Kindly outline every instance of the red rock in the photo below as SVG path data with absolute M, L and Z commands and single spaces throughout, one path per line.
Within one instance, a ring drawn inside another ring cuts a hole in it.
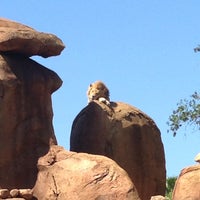
M 200 198 L 200 165 L 196 165 L 194 166 L 188 167 L 182 170 L 176 182 L 173 193 L 173 200 L 199 200 Z
M 35 183 L 37 176 L 37 164 L 38 158 L 46 154 L 48 151 L 51 144 L 56 144 L 56 140 L 52 124 L 53 113 L 52 109 L 51 94 L 61 86 L 62 82 L 56 73 L 50 70 L 28 58 L 17 56 L 0 55 L 0 134 L 0 187 L 11 189 L 16 188 L 32 188 Z
M 38 176 L 35 187 L 33 189 L 33 193 L 36 198 L 40 200 L 49 199 L 54 200 L 58 199 L 63 200 L 69 199 L 76 200 L 141 200 L 138 196 L 137 192 L 133 184 L 125 171 L 121 168 L 113 161 L 107 157 L 82 153 L 69 152 L 58 146 L 51 146 L 49 153 L 45 156 L 39 159 L 38 164 L 39 171 Z
M 1 18 L 0 19 L 0 51 L 3 52 L 15 54 L 21 54 L 28 57 L 35 55 L 38 55 L 44 57 L 54 56 L 59 55 L 64 48 L 65 47 L 61 40 L 56 36 L 52 34 L 47 33 L 39 32 L 27 26 L 8 20 Z
M 19 196 L 27 200 L 31 200 L 33 197 L 33 191 L 30 189 L 19 189 Z
M 9 197 L 9 190 L 7 189 L 0 189 L 0 198 L 4 199 Z
M 72 127 L 70 143 L 70 151 L 83 152 L 94 154 L 104 155 L 116 161 L 121 167 L 127 171 L 135 185 L 139 195 L 142 200 L 149 200 L 153 196 L 158 194 L 165 195 L 166 180 L 165 159 L 164 150 L 159 130 L 154 121 L 144 113 L 138 109 L 125 103 L 111 102 L 111 107 L 108 106 L 98 101 L 93 101 L 78 114 L 73 123 Z
M 12 189 L 10 192 L 10 196 L 13 198 L 18 197 L 19 193 L 19 190 L 17 189 Z

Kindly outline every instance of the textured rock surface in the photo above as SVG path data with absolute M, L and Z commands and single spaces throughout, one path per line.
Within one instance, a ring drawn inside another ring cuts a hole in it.
M 57 144 L 52 125 L 52 119 L 53 115 L 52 111 L 51 94 L 61 86 L 62 82 L 56 73 L 42 66 L 30 59 L 18 56 L 10 55 L 2 55 L 0 57 L 0 134 L 0 187 L 9 189 L 18 188 L 32 188 L 37 177 L 37 162 L 39 157 L 44 155 L 48 152 L 50 144 Z
M 154 195 L 165 195 L 166 174 L 165 167 L 165 159 L 163 145 L 161 139 L 159 130 L 151 118 L 136 108 L 124 103 L 117 103 L 111 102 L 111 108 L 102 103 L 97 101 L 93 101 L 77 115 L 73 123 L 70 142 L 70 150 L 78 152 L 84 152 L 94 154 L 106 155 L 116 161 L 120 166 L 126 170 L 133 181 L 142 200 L 150 199 Z
M 176 182 L 173 193 L 173 200 L 199 200 L 200 198 L 200 165 L 196 165 L 184 169 L 182 170 Z
M 34 196 L 41 200 L 47 199 L 50 200 L 64 200 L 68 199 L 73 200 L 139 200 L 139 198 L 133 184 L 125 171 L 121 168 L 112 160 L 103 156 L 89 155 L 89 154 L 70 152 L 65 150 L 61 147 L 55 145 L 51 147 L 49 153 L 45 156 L 39 159 L 38 165 L 39 171 L 37 181 L 35 186 L 33 190 Z
M 44 57 L 59 55 L 64 48 L 65 47 L 61 40 L 59 38 L 52 34 L 42 33 L 44 32 L 39 32 L 27 26 L 8 20 L 1 18 L 0 19 L 0 52 L 5 52 L 15 54 L 20 54 L 30 57 L 28 56 L 38 55 Z

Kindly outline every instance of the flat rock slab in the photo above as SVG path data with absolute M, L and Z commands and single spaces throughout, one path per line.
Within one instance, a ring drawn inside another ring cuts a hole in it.
M 47 57 L 59 55 L 65 47 L 65 46 L 61 40 L 56 36 L 52 34 L 47 33 L 39 32 L 29 27 L 19 23 L 11 21 L 6 19 L 0 18 L 0 52 L 16 54 L 21 54 L 28 57 L 35 55 L 41 56 L 46 58 Z

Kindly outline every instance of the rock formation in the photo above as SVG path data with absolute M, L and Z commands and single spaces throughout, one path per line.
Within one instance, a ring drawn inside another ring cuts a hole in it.
M 58 146 L 52 124 L 53 113 L 52 109 L 51 94 L 61 86 L 62 82 L 57 74 L 29 58 L 30 56 L 37 55 L 44 57 L 59 55 L 64 47 L 62 41 L 54 35 L 39 32 L 22 24 L 0 18 L 0 198 L 18 200 L 28 199 L 49 200 L 64 200 L 68 199 L 79 200 L 145 200 L 156 194 L 163 194 L 165 180 L 164 153 L 159 131 L 153 121 L 139 110 L 122 103 L 113 104 L 111 109 L 102 103 L 92 102 L 78 117 L 75 121 L 71 139 L 72 149 L 90 153 L 106 155 L 114 160 L 101 156 L 82 153 L 69 152 Z M 122 167 L 121 169 L 113 160 L 117 161 Z M 136 186 L 130 181 L 129 174 Z M 127 169 L 127 174 L 122 168 Z M 98 123 L 93 124 L 97 119 Z
M 173 200 L 199 200 L 200 198 L 200 166 L 199 164 L 194 166 L 188 167 L 182 170 L 176 182 L 173 193 Z
M 52 112 L 51 94 L 61 86 L 62 82 L 56 73 L 48 69 L 27 57 L 29 55 L 33 55 L 34 49 L 28 47 L 32 46 L 35 49 L 34 45 L 38 46 L 38 39 L 32 38 L 32 43 L 29 39 L 25 42 L 31 32 L 26 32 L 28 30 L 33 31 L 32 29 L 14 22 L 7 20 L 0 19 L 0 103 L 0 187 L 9 189 L 18 188 L 31 188 L 34 186 L 37 176 L 37 164 L 38 158 L 46 154 L 48 151 L 51 144 L 57 144 L 52 124 L 53 110 Z M 37 55 L 48 55 L 44 52 L 50 52 L 50 47 L 46 44 L 42 47 L 40 46 L 41 54 Z M 26 33 L 23 40 L 20 35 L 24 30 Z M 46 45 L 47 51 L 41 49 Z M 46 41 L 49 40 L 47 35 Z M 50 45 L 53 41 L 53 37 Z
M 48 199 L 49 200 L 67 200 L 65 199 L 74 200 L 141 200 L 138 196 L 137 192 L 133 184 L 125 171 L 121 168 L 112 160 L 103 156 L 99 156 L 82 153 L 69 152 L 58 146 L 51 146 L 49 153 L 45 156 L 39 159 L 38 165 L 39 171 L 37 181 L 35 186 L 33 189 L 33 193 L 36 198 L 40 200 Z
M 141 199 L 144 200 L 150 199 L 153 195 L 165 195 L 166 176 L 165 167 L 165 159 L 163 145 L 161 139 L 160 132 L 153 120 L 135 107 L 122 103 L 116 102 L 118 103 L 111 102 L 111 106 L 108 106 L 101 102 L 94 100 L 78 114 L 73 123 L 72 127 L 70 143 L 70 150 L 78 152 L 84 152 L 94 154 L 104 155 L 116 161 L 122 168 L 126 170 L 134 183 Z
M 28 56 L 38 55 L 44 57 L 54 56 L 59 55 L 64 48 L 64 45 L 61 40 L 54 35 L 41 32 L 39 32 L 27 26 L 8 20 L 0 18 L 0 52 L 5 52 L 13 54 L 21 54 L 24 56 Z
M 55 73 L 28 58 L 11 55 L 5 55 L 1 54 L 0 57 L 0 120 L 0 167 L 0 186 L 9 188 L 16 187 L 32 187 L 36 179 L 37 171 L 36 165 L 38 158 L 48 152 L 49 146 L 51 143 L 56 145 L 56 141 L 52 125 L 52 119 L 53 115 L 51 107 L 51 93 L 57 89 L 61 85 L 61 81 Z

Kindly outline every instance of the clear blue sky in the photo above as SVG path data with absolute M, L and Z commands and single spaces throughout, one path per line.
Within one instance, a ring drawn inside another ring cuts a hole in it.
M 43 0 L 39 2 L 34 0 L 1 0 L 1 17 L 8 18 L 30 26 L 39 31 L 53 33 L 62 39 L 67 47 L 60 56 L 45 59 L 37 57 L 32 57 L 41 64 L 55 71 L 63 79 L 63 86 L 53 94 L 54 125 L 55 133 L 59 144 L 69 150 L 69 140 L 72 121 L 82 108 L 87 105 L 86 91 L 89 84 L 96 80 L 103 80 L 111 90 L 111 101 L 122 101 L 137 107 L 149 115 L 155 121 L 161 132 L 166 156 L 167 176 L 178 175 L 182 168 L 195 164 L 194 159 L 195 155 L 200 152 L 199 144 L 200 140 L 199 132 L 194 132 L 189 128 L 181 130 L 175 138 L 167 132 L 168 126 L 165 124 L 180 98 L 186 98 L 195 91 L 199 89 L 200 81 L 200 53 L 194 53 L 193 48 L 200 44 L 200 16 L 199 12 L 200 4 L 199 0 L 184 1 L 180 0 L 170 0 L 166 1 L 154 0 L 150 1 L 144 0 L 139 1 L 133 0 L 91 0 L 60 0 L 56 1 L 50 0 Z

